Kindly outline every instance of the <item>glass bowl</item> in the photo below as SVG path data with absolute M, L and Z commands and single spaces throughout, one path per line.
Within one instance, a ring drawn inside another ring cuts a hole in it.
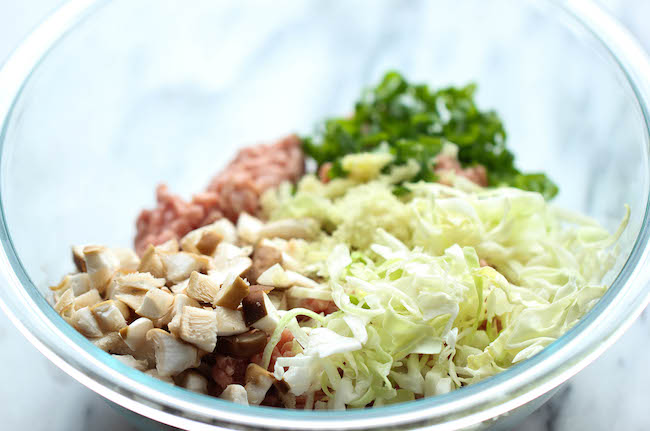
M 650 75 L 649 61 L 633 39 L 613 20 L 588 1 L 343 1 L 215 1 L 81 0 L 69 2 L 42 25 L 19 48 L 0 71 L 0 166 L 2 307 L 36 347 L 75 379 L 133 414 L 179 428 L 355 429 L 400 428 L 458 429 L 508 424 L 538 406 L 559 386 L 609 347 L 648 303 L 648 161 L 650 89 L 644 79 Z M 130 246 L 134 232 L 134 220 L 140 208 L 153 205 L 154 186 L 162 180 L 183 196 L 199 190 L 241 145 L 277 138 L 288 132 L 308 132 L 323 116 L 348 113 L 361 87 L 374 84 L 387 69 L 398 69 L 410 79 L 439 86 L 477 81 L 479 105 L 496 109 L 502 115 L 521 168 L 546 171 L 560 186 L 559 205 L 587 213 L 614 230 L 629 203 L 633 216 L 620 242 L 621 256 L 607 280 L 612 285 L 604 297 L 577 326 L 536 356 L 492 378 L 445 395 L 387 407 L 350 411 L 314 412 L 240 406 L 173 387 L 129 368 L 95 347 L 62 320 L 48 304 L 48 287 L 71 269 L 70 244 L 97 243 Z

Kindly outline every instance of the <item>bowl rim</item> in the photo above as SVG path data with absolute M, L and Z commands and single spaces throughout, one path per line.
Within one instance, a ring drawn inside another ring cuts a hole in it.
M 616 341 L 650 302 L 649 276 L 642 270 L 650 261 L 650 195 L 646 190 L 646 204 L 642 226 L 629 258 L 601 301 L 573 328 L 534 357 L 495 376 L 448 394 L 392 406 L 341 412 L 292 411 L 261 407 L 244 407 L 168 385 L 130 368 L 98 349 L 63 321 L 42 296 L 23 268 L 12 242 L 6 222 L 4 207 L 0 208 L 0 272 L 8 288 L 0 290 L 0 306 L 26 338 L 54 363 L 82 384 L 120 406 L 151 419 L 182 429 L 213 429 L 233 425 L 241 427 L 284 429 L 355 429 L 428 426 L 432 429 L 454 429 L 472 426 L 513 410 L 553 389 L 585 367 Z M 111 0 L 71 0 L 60 8 L 31 33 L 9 58 L 0 70 L 0 182 L 4 179 L 6 159 L 4 149 L 4 140 L 14 107 L 24 87 L 40 63 L 65 35 Z M 614 19 L 589 0 L 531 0 L 531 3 L 554 7 L 589 33 L 611 58 L 634 93 L 645 127 L 645 148 L 647 160 L 650 124 L 650 84 L 645 77 L 650 76 L 650 62 L 645 52 L 628 32 Z M 620 317 L 615 323 L 604 315 Z

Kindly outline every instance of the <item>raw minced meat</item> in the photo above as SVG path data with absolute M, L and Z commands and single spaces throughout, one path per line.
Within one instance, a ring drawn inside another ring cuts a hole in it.
M 157 207 L 153 209 L 141 211 L 136 223 L 137 232 L 135 240 L 136 251 L 141 255 L 149 244 L 157 245 L 174 238 L 178 239 L 192 230 L 208 224 L 223 217 L 235 221 L 240 213 L 245 212 L 256 215 L 259 209 L 259 200 L 262 193 L 268 189 L 276 186 L 285 181 L 295 181 L 301 177 L 304 172 L 304 159 L 300 139 L 295 135 L 290 135 L 272 144 L 263 144 L 242 149 L 231 163 L 220 173 L 214 177 L 204 192 L 194 195 L 191 201 L 187 201 L 177 195 L 172 194 L 166 185 L 159 185 L 156 192 Z

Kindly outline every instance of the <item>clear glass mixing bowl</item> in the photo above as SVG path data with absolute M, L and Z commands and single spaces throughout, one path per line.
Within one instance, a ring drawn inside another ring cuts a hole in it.
M 368 429 L 385 427 L 447 429 L 490 425 L 517 412 L 528 412 L 550 395 L 551 391 L 594 359 L 625 330 L 648 302 L 648 151 L 649 65 L 644 53 L 620 26 L 587 1 L 355 1 L 231 1 L 85 0 L 68 3 L 33 33 L 0 70 L 0 165 L 2 306 L 23 333 L 56 364 L 85 385 L 129 411 L 180 428 Z M 556 204 L 588 213 L 613 230 L 622 216 L 625 202 L 631 205 L 632 217 L 620 244 L 621 258 L 608 278 L 612 288 L 582 322 L 538 355 L 493 378 L 446 395 L 388 407 L 344 412 L 303 412 L 239 406 L 167 385 L 129 368 L 105 354 L 66 324 L 47 303 L 48 287 L 71 267 L 68 246 L 87 242 L 129 246 L 138 209 L 153 204 L 153 187 L 162 180 L 184 196 L 200 189 L 240 146 L 295 131 L 307 132 L 322 116 L 347 113 L 361 88 L 374 83 L 389 68 L 398 69 L 411 79 L 437 86 L 477 81 L 480 106 L 496 108 L 506 123 L 510 144 L 524 170 L 545 170 L 562 188 Z

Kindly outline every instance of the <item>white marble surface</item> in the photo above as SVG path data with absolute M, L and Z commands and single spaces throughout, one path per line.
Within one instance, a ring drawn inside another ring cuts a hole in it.
M 584 430 L 650 430 L 650 373 L 647 356 L 650 352 L 650 313 L 647 309 L 639 320 L 608 352 L 570 381 L 563 391 L 525 421 L 518 429 L 526 431 Z M 50 363 L 18 333 L 5 316 L 0 313 L 0 351 L 2 355 L 0 371 L 0 430 L 129 430 L 133 428 L 98 396 L 83 387 Z M 0 0 L 0 63 L 11 50 L 50 10 L 61 4 L 63 0 Z M 602 4 L 627 25 L 644 44 L 650 50 L 650 31 L 645 23 L 650 15 L 650 2 L 643 0 L 601 0 Z

